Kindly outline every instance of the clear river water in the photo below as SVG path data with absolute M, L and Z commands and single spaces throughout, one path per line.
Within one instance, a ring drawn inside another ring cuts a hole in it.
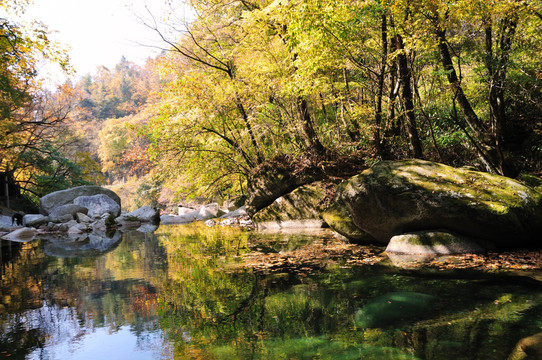
M 542 332 L 542 284 L 532 278 L 472 271 L 424 271 L 399 269 L 387 261 L 371 265 L 321 261 L 318 271 L 284 267 L 263 271 L 242 265 L 248 254 L 282 254 L 332 237 L 329 233 L 306 235 L 261 234 L 231 228 L 184 226 L 162 226 L 154 233 L 127 232 L 109 244 L 107 249 L 91 246 L 91 240 L 80 240 L 77 246 L 64 247 L 53 239 L 40 239 L 25 243 L 1 242 L 0 285 L 0 359 L 66 360 L 71 359 L 335 359 L 508 359 L 520 339 Z

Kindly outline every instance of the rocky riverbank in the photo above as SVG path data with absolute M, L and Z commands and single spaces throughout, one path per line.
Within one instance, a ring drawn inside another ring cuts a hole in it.
M 0 235 L 3 240 L 23 242 L 29 241 L 38 236 L 69 241 L 79 243 L 88 241 L 91 235 L 97 244 L 93 249 L 105 247 L 105 243 L 112 245 L 110 239 L 120 239 L 119 231 L 134 230 L 142 232 L 154 232 L 160 224 L 184 224 L 196 221 L 211 221 L 207 225 L 238 225 L 248 227 L 252 227 L 252 222 L 243 208 L 228 210 L 223 210 L 216 204 L 210 204 L 197 209 L 187 209 L 180 215 L 160 215 L 159 210 L 146 206 L 129 213 L 121 211 L 121 201 L 118 195 L 109 189 L 97 186 L 81 186 L 48 194 L 40 199 L 40 214 L 25 214 L 20 225 L 13 223 L 12 218 L 7 216 L 0 216 Z
M 300 230 L 328 227 L 353 243 L 387 246 L 387 254 L 432 256 L 465 253 L 478 253 L 523 248 L 539 248 L 542 229 L 542 208 L 541 179 L 530 177 L 529 186 L 513 179 L 465 168 L 455 168 L 437 163 L 419 160 L 384 161 L 344 181 L 320 181 L 299 187 L 249 217 L 244 205 L 236 209 L 220 207 L 216 202 L 196 209 L 180 208 L 178 214 L 160 215 L 157 209 L 143 207 L 131 213 L 122 213 L 120 199 L 113 191 L 97 186 L 86 186 L 55 192 L 40 199 L 40 214 L 24 215 L 22 228 L 5 225 L 2 239 L 25 242 L 39 234 L 63 234 L 75 237 L 91 233 L 103 233 L 113 230 L 133 229 L 151 233 L 160 224 L 185 224 L 195 221 L 205 221 L 208 226 L 223 225 L 272 230 Z M 247 208 L 254 208 L 248 201 Z

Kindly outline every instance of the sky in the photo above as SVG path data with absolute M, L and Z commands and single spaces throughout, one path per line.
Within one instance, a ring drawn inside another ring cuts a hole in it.
M 27 7 L 24 19 L 40 21 L 48 26 L 49 30 L 56 31 L 49 36 L 68 47 L 72 66 L 77 70 L 76 76 L 95 73 L 97 68 L 101 65 L 111 68 L 115 66 L 124 55 L 128 60 L 142 65 L 147 58 L 156 56 L 161 50 L 151 46 L 164 46 L 155 32 L 144 25 L 138 17 L 149 18 L 146 6 L 157 19 L 164 19 L 171 10 L 164 0 L 34 0 L 34 3 Z

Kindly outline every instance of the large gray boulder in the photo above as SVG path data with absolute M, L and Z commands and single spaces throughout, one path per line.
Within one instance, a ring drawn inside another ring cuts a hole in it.
M 107 195 L 103 194 L 96 194 L 98 195 L 86 196 L 80 196 L 74 199 L 73 202 L 75 204 L 88 209 L 88 216 L 92 218 L 96 217 L 100 217 L 104 214 L 109 213 L 116 217 L 120 216 L 121 209 L 119 203 L 117 202 Z
M 121 205 L 121 201 L 118 195 L 109 189 L 97 186 L 82 186 L 59 191 L 46 195 L 40 199 L 40 214 L 47 215 L 55 208 L 62 205 L 73 203 L 74 199 L 83 196 L 91 196 L 99 194 L 106 195 L 117 203 L 120 209 Z
M 456 168 L 433 162 L 417 160 L 384 161 L 341 184 L 337 192 L 335 204 L 343 204 L 343 210 L 357 228 L 367 233 L 380 243 L 387 244 L 393 236 L 405 233 L 426 230 L 440 229 L 471 238 L 486 240 L 498 247 L 508 248 L 529 245 L 540 245 L 539 239 L 542 232 L 542 194 L 519 182 L 509 178 L 463 168 Z M 329 225 L 334 228 L 332 221 Z

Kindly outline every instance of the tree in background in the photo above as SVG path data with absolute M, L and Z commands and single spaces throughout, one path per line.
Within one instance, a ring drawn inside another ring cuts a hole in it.
M 12 174 L 19 185 L 28 194 L 40 196 L 54 189 L 80 183 L 77 166 L 61 154 L 61 149 L 68 140 L 63 137 L 63 124 L 67 119 L 73 103 L 70 98 L 55 97 L 50 91 L 46 90 L 43 81 L 38 72 L 38 68 L 42 62 L 57 63 L 64 71 L 70 71 L 67 57 L 62 49 L 48 39 L 48 29 L 40 24 L 20 25 L 4 17 L 0 22 L 0 143 L 1 170 Z M 8 15 L 24 11 L 25 1 L 2 2 L 2 6 Z
M 156 22 L 148 24 L 163 36 L 169 50 L 160 60 L 159 71 L 163 85 L 148 132 L 151 155 L 164 178 L 182 179 L 186 191 L 199 194 L 241 191 L 259 169 L 277 170 L 277 163 L 291 162 L 290 172 L 306 176 L 304 182 L 321 176 L 318 167 L 328 174 L 347 163 L 338 160 L 348 156 L 359 162 L 360 153 L 369 162 L 384 159 L 419 157 L 457 165 L 473 164 L 484 170 L 512 176 L 522 170 L 538 171 L 535 134 L 540 133 L 540 75 L 541 26 L 540 2 L 494 1 L 380 1 L 329 1 L 301 0 L 297 1 L 190 1 L 196 15 L 184 31 L 167 38 Z M 167 23 L 174 30 L 184 24 Z

